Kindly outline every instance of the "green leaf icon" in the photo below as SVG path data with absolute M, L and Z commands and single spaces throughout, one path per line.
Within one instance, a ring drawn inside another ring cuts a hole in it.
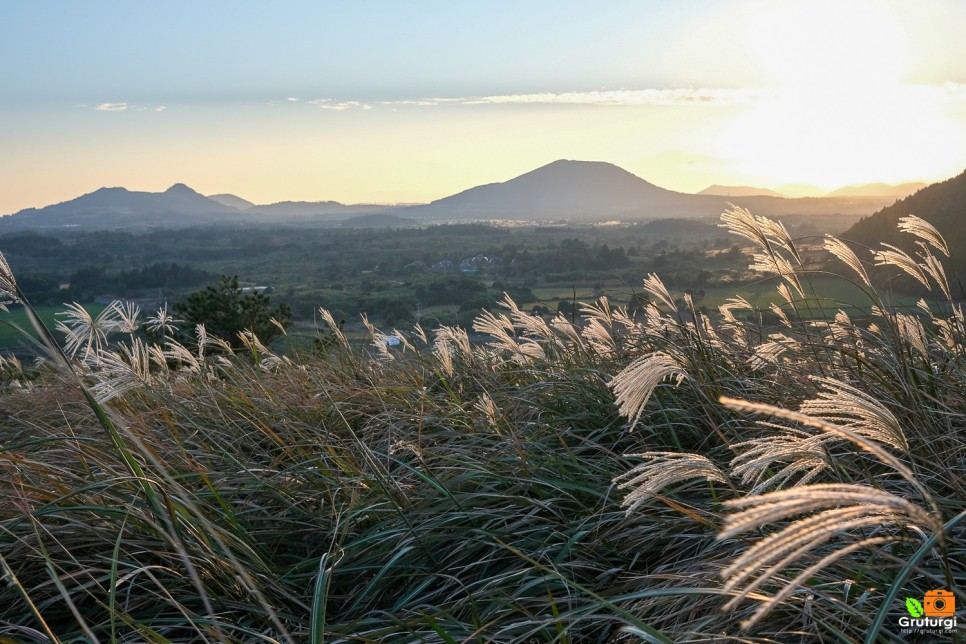
M 923 607 L 919 601 L 910 597 L 906 597 L 906 607 L 911 616 L 915 618 L 921 617 L 924 613 Z

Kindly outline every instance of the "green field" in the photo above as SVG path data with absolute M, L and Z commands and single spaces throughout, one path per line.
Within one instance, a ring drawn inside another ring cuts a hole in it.
M 31 338 L 37 338 L 24 309 L 18 305 L 8 305 L 9 311 L 5 312 L 0 311 L 0 351 L 21 348 L 28 348 L 32 343 L 25 336 L 25 332 Z M 66 307 L 62 305 L 44 305 L 46 306 L 35 307 L 44 324 L 51 330 L 55 329 L 58 318 L 57 314 L 65 311 Z M 84 305 L 87 311 L 96 318 L 106 307 L 102 304 L 89 303 Z

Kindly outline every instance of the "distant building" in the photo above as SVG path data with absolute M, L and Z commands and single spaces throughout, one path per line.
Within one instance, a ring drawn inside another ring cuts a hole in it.
M 484 271 L 497 270 L 502 268 L 503 262 L 502 258 L 498 257 L 490 257 L 479 255 L 472 257 L 463 259 L 460 264 L 460 271 L 466 273 L 474 273 Z
M 438 273 L 453 272 L 456 268 L 454 263 L 446 258 L 442 260 L 433 264 L 431 268 L 431 272 Z

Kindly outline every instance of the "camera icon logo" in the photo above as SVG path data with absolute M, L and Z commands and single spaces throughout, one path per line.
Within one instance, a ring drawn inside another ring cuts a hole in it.
M 930 617 L 951 617 L 955 615 L 955 597 L 950 591 L 938 589 L 925 592 L 923 606 L 925 616 Z

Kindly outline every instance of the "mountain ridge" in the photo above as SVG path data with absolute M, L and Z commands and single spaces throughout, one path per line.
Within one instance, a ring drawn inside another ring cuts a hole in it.
M 893 202 L 891 197 L 846 197 L 790 198 L 768 195 L 726 197 L 684 193 L 662 188 L 616 165 L 601 161 L 580 161 L 560 159 L 505 181 L 475 186 L 427 204 L 415 205 L 342 204 L 334 201 L 308 202 L 287 201 L 241 208 L 231 204 L 251 203 L 232 195 L 215 195 L 223 200 L 206 197 L 181 182 L 160 193 L 136 192 L 121 188 L 102 188 L 74 199 L 41 208 L 28 208 L 0 219 L 0 228 L 83 226 L 102 228 L 208 225 L 214 223 L 320 223 L 328 225 L 355 216 L 371 214 L 394 214 L 419 220 L 520 219 L 538 221 L 553 219 L 593 220 L 603 218 L 645 219 L 717 217 L 731 202 L 766 216 L 801 215 L 868 215 Z
M 406 211 L 406 216 L 427 219 L 456 220 L 498 218 L 549 219 L 558 218 L 587 219 L 614 218 L 717 217 L 730 201 L 763 215 L 823 214 L 866 215 L 892 202 L 892 198 L 790 198 L 766 195 L 727 197 L 684 193 L 661 188 L 613 164 L 597 161 L 558 160 L 506 181 L 481 185 Z

